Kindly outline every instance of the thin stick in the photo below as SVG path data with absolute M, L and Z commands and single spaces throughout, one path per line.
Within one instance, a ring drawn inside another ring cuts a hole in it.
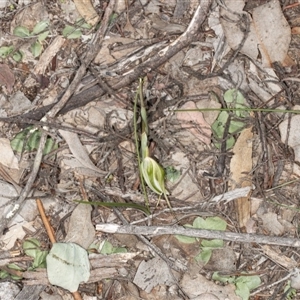
M 199 229 L 187 228 L 180 226 L 143 226 L 108 224 L 100 224 L 96 225 L 96 230 L 108 233 L 134 234 L 150 236 L 154 236 L 170 234 L 174 235 L 181 235 L 198 238 L 209 239 L 220 239 L 233 242 L 252 243 L 262 244 L 283 246 L 292 247 L 300 247 L 300 240 L 293 238 L 286 238 L 274 236 L 270 236 L 251 234 L 237 233 L 220 231 L 216 231 Z
M 45 213 L 45 212 L 41 199 L 36 199 L 37 207 L 42 219 L 42 221 L 47 232 L 49 239 L 52 244 L 55 243 L 56 243 L 55 234 L 54 236 L 54 231 Z

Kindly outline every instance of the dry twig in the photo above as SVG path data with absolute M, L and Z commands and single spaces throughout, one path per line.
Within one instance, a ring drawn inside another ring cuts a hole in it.
M 113 233 L 130 234 L 152 236 L 164 235 L 168 234 L 177 235 L 181 235 L 198 238 L 209 239 L 220 239 L 233 242 L 252 243 L 272 245 L 292 247 L 300 247 L 300 240 L 293 238 L 288 238 L 273 236 L 269 236 L 252 234 L 217 231 L 199 229 L 187 228 L 180 226 L 143 226 L 125 225 L 109 224 L 100 224 L 96 225 L 96 230 L 108 233 Z

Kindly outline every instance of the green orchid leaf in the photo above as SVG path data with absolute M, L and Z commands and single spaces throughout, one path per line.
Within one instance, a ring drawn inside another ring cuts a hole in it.
M 82 18 L 78 18 L 80 19 L 77 19 L 75 25 L 76 23 L 76 27 L 79 27 L 83 29 L 91 29 L 92 27 L 93 26 L 85 22 L 86 21 Z
M 77 28 L 77 30 L 75 27 L 68 25 L 63 29 L 62 35 L 63 33 L 63 36 L 67 38 L 68 39 L 76 39 L 81 37 L 82 35 L 82 34 L 81 30 Z
M 178 170 L 176 170 L 173 166 L 169 166 L 165 168 L 166 179 L 171 182 L 173 183 L 177 181 L 179 178 L 181 174 L 182 173 Z
M 126 248 L 122 247 L 114 247 L 110 242 L 106 241 L 105 241 L 100 251 L 101 254 L 109 255 L 110 254 L 122 253 L 126 253 L 128 252 Z
M 5 279 L 9 277 L 9 273 L 5 271 L 1 270 L 0 271 L 0 279 Z
M 244 105 L 245 103 L 245 99 L 241 92 L 239 90 L 235 89 L 230 89 L 225 92 L 223 97 L 226 103 L 234 103 L 236 106 L 236 104 L 240 104 Z
M 200 261 L 204 263 L 205 264 L 207 264 L 208 263 L 210 259 L 212 254 L 212 250 L 210 249 L 205 249 L 201 251 L 195 258 L 196 261 Z
M 214 249 L 218 248 L 222 248 L 224 245 L 224 241 L 219 239 L 215 239 L 211 240 L 202 240 L 201 245 L 204 248 L 202 249 L 207 248 Z
M 214 122 L 211 127 L 214 134 L 217 138 L 223 138 L 225 128 L 229 115 L 227 111 L 221 111 L 218 117 Z
M 49 31 L 46 31 L 44 32 L 40 34 L 39 34 L 38 38 L 38 42 L 40 42 L 40 43 L 44 41 L 48 36 L 49 35 Z
M 6 58 L 14 49 L 14 47 L 12 46 L 4 46 L 0 48 L 0 57 L 2 58 Z
M 220 230 L 224 231 L 226 229 L 227 225 L 227 223 L 222 219 L 218 217 L 208 217 L 205 219 L 204 219 L 201 217 L 196 217 L 193 223 L 193 228 L 205 229 L 210 230 Z
M 14 29 L 13 34 L 19 37 L 25 38 L 23 37 L 28 37 L 30 36 L 30 32 L 29 32 L 28 28 L 22 26 L 18 26 Z
M 231 137 L 227 138 L 226 143 L 226 150 L 228 150 L 232 148 L 233 148 L 234 145 L 236 140 L 235 139 L 233 136 L 229 136 Z M 221 147 L 221 143 L 219 142 L 214 142 L 215 147 L 218 149 L 222 148 Z
M 22 246 L 25 253 L 27 255 L 31 257 L 35 258 L 36 256 L 37 251 L 40 251 L 40 243 L 37 239 L 33 238 L 31 238 L 26 240 L 25 240 Z
M 183 243 L 188 244 L 194 243 L 198 240 L 195 238 L 182 235 L 175 235 L 175 236 L 178 240 L 179 241 Z
M 15 52 L 14 52 L 12 56 L 13 58 L 16 62 L 20 62 L 23 58 L 23 53 L 21 51 L 17 51 Z
M 11 146 L 13 150 L 19 153 L 23 151 L 32 151 L 37 149 L 39 145 L 41 134 L 40 130 L 33 128 L 33 126 L 30 126 L 18 133 L 11 142 Z M 52 138 L 48 138 L 45 145 L 43 152 L 44 155 L 49 153 L 53 150 L 57 148 L 58 146 L 54 141 Z M 26 143 L 24 147 L 24 142 Z
M 222 283 L 234 283 L 235 281 L 235 276 L 223 275 L 219 275 L 219 272 L 214 272 L 212 276 L 212 279 L 216 281 L 218 281 Z
M 49 21 L 47 20 L 43 21 L 40 21 L 38 24 L 37 23 L 33 29 L 32 34 L 36 35 L 42 32 L 48 27 L 49 23 Z
M 33 270 L 37 268 L 46 268 L 46 258 L 48 254 L 48 251 L 44 251 L 38 250 L 35 255 L 34 260 L 31 267 L 30 266 L 30 270 Z
M 48 137 L 50 138 L 47 138 L 44 148 L 43 153 L 45 155 L 49 154 L 49 153 L 55 149 L 59 148 L 58 147 L 58 144 L 56 143 L 55 142 L 52 138 Z
M 40 53 L 41 55 L 43 49 L 42 44 L 38 41 L 34 43 L 33 43 L 31 47 L 31 51 L 33 55 L 35 58 L 39 56 L 40 56 Z
M 236 280 L 237 284 L 239 282 L 244 283 L 246 284 L 250 291 L 257 288 L 261 283 L 261 280 L 259 276 L 255 275 L 256 276 L 239 276 Z
M 19 271 L 23 271 L 23 269 L 17 265 L 13 263 L 9 264 L 6 266 L 10 269 Z M 22 278 L 23 277 L 15 275 L 11 275 L 7 274 L 14 280 L 21 280 Z
M 112 254 L 114 249 L 113 245 L 109 242 L 108 241 L 104 241 L 104 243 L 100 251 L 101 254 L 107 255 Z
M 37 129 L 34 129 L 30 135 L 28 139 L 27 145 L 29 149 L 29 151 L 31 151 L 37 149 L 38 147 L 41 136 L 41 132 Z
M 230 133 L 235 133 L 239 132 L 245 127 L 245 123 L 241 121 L 233 120 L 231 120 L 228 131 Z
M 7 265 L 7 267 L 13 270 L 23 271 L 23 269 L 19 266 L 13 263 L 11 263 Z
M 235 294 L 240 297 L 241 297 L 242 300 L 248 300 L 250 296 L 250 291 L 248 287 L 245 283 L 241 282 L 237 282 L 239 283 L 236 283 L 236 287 Z

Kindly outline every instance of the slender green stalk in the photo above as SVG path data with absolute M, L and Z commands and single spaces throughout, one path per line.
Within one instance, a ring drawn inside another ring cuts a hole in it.
M 140 94 L 142 90 L 142 82 L 140 79 L 138 91 L 136 93 L 134 103 L 134 119 L 133 117 L 134 125 L 134 132 L 135 144 L 138 162 L 139 174 L 141 184 L 143 193 L 144 194 L 145 202 L 147 208 L 149 211 L 149 200 L 147 192 L 145 185 L 144 179 L 142 174 L 141 165 L 141 160 L 140 151 L 138 134 L 137 123 L 137 102 Z

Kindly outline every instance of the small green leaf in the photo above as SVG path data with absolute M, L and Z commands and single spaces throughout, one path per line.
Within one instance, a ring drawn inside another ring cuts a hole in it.
M 33 44 L 32 43 L 31 50 L 31 51 L 33 55 L 35 58 L 39 56 L 40 56 L 40 53 L 41 55 L 43 49 L 42 44 L 38 41 L 36 42 Z
M 212 276 L 212 279 L 216 281 L 219 281 L 223 283 L 231 283 L 235 282 L 235 276 L 223 275 L 219 275 L 219 272 L 214 272 Z
M 236 280 L 237 284 L 239 282 L 241 282 L 246 284 L 250 291 L 257 288 L 261 283 L 261 280 L 259 276 L 255 275 L 256 276 L 239 276 Z
M 41 133 L 38 129 L 34 129 L 33 126 L 30 126 L 25 129 L 17 134 L 11 142 L 11 146 L 13 150 L 19 153 L 23 151 L 32 151 L 37 149 L 38 148 L 41 135 Z M 47 154 L 58 147 L 58 145 L 54 142 L 52 138 L 48 138 L 45 145 L 43 152 L 43 154 Z M 24 147 L 24 143 L 25 141 L 26 145 Z
M 17 62 L 21 61 L 23 57 L 23 53 L 21 51 L 17 51 L 15 52 L 14 52 L 12 56 L 15 61 Z
M 169 181 L 173 183 L 178 180 L 181 174 L 182 173 L 178 170 L 176 170 L 173 166 L 169 166 L 165 168 L 166 178 Z
M 242 298 L 242 300 L 248 300 L 250 296 L 250 291 L 248 287 L 245 283 L 241 282 L 237 282 L 236 284 L 236 288 L 235 293 L 236 295 Z
M 205 249 L 203 250 L 195 257 L 196 261 L 201 261 L 205 264 L 207 264 L 210 259 L 212 254 L 212 250 L 208 249 Z
M 198 240 L 195 238 L 182 235 L 175 235 L 175 236 L 180 242 L 188 244 L 193 243 L 194 243 Z
M 1 58 L 5 58 L 13 51 L 14 47 L 12 46 L 4 46 L 0 48 L 0 56 Z
M 217 139 L 223 139 L 225 128 L 229 115 L 227 111 L 221 111 L 218 117 L 214 122 L 211 127 L 212 130 L 214 135 Z M 227 139 L 226 144 L 226 148 L 227 150 L 231 148 L 234 145 L 235 141 L 234 137 L 230 136 Z M 218 149 L 221 147 L 221 143 L 217 141 L 217 142 L 214 143 L 215 145 Z
M 4 279 L 9 277 L 9 273 L 5 271 L 1 270 L 0 271 L 0 279 Z
M 110 242 L 106 241 L 104 241 L 104 243 L 100 251 L 100 253 L 105 255 L 112 254 L 113 252 L 114 247 L 113 246 Z
M 40 21 L 38 24 L 37 23 L 33 29 L 32 34 L 36 35 L 42 32 L 48 27 L 49 23 L 49 21 L 47 20 L 43 21 Z
M 46 266 L 46 258 L 48 254 L 48 251 L 42 251 L 40 247 L 40 243 L 37 239 L 33 238 L 32 238 L 25 240 L 23 244 L 23 249 L 26 255 L 30 256 L 30 257 L 34 258 L 34 260 L 30 268 L 28 269 L 33 270 L 37 268 L 45 268 Z
M 226 143 L 226 150 L 228 150 L 232 148 L 234 146 L 235 142 L 235 138 L 233 136 L 229 136 L 231 137 L 227 138 Z M 222 148 L 221 147 L 221 143 L 219 142 L 214 142 L 215 147 L 218 149 Z
M 211 240 L 202 240 L 201 245 L 202 247 L 215 249 L 218 248 L 222 248 L 224 245 L 224 241 L 219 239 L 215 239 Z
M 87 23 L 83 21 L 85 20 L 82 18 L 81 18 L 77 20 L 76 23 L 77 26 L 84 29 L 91 29 L 92 27 L 93 26 Z
M 49 154 L 51 151 L 58 148 L 58 144 L 56 143 L 55 142 L 52 138 L 47 138 L 44 148 L 43 153 L 45 155 Z
M 31 151 L 37 149 L 38 147 L 41 136 L 41 132 L 37 129 L 36 129 L 34 130 L 33 130 L 28 139 L 27 145 L 30 152 Z
M 7 265 L 7 267 L 13 270 L 23 271 L 23 269 L 19 266 L 13 263 L 11 263 Z
M 44 41 L 48 36 L 49 35 L 49 31 L 46 31 L 44 32 L 39 35 L 38 36 L 38 42 L 40 42 L 40 43 Z
M 13 263 L 9 264 L 6 266 L 10 269 L 19 271 L 23 271 L 23 269 L 17 265 Z M 10 275 L 10 277 L 14 280 L 20 280 L 23 278 L 20 276 L 14 275 Z
M 68 25 L 67 24 L 65 28 L 64 28 L 62 33 L 64 37 L 66 37 L 68 39 L 76 39 L 81 37 L 82 33 L 80 29 L 76 29 L 75 27 Z
M 235 133 L 239 132 L 245 127 L 245 123 L 240 121 L 235 120 L 231 120 L 228 132 L 231 133 Z
M 196 217 L 193 223 L 193 228 L 205 229 L 210 230 L 220 230 L 224 231 L 226 229 L 227 225 L 227 223 L 222 219 L 218 217 L 208 217 L 205 219 L 204 219 L 201 217 Z
M 242 110 L 239 110 L 247 107 L 245 102 L 245 98 L 244 97 L 240 91 L 236 89 L 228 89 L 224 94 L 224 98 L 225 102 L 230 103 L 231 103 L 234 105 L 231 107 L 239 109 L 234 111 L 237 117 L 245 117 L 249 115 L 249 113 Z
M 25 27 L 21 26 L 18 26 L 14 29 L 13 34 L 19 37 L 29 37 L 30 35 L 30 34 L 29 30 Z
M 115 247 L 113 252 L 114 254 L 121 253 L 127 253 L 128 252 L 126 248 L 124 247 Z
M 118 253 L 126 253 L 127 251 L 127 249 L 123 247 L 114 247 L 110 242 L 106 241 L 105 241 L 100 251 L 100 253 L 106 255 Z

